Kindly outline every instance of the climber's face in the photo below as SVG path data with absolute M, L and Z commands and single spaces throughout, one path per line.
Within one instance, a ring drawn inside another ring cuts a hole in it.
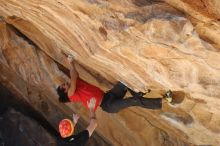
M 67 82 L 60 85 L 61 90 L 62 89 L 64 89 L 64 92 L 67 93 L 70 86 L 71 85 Z

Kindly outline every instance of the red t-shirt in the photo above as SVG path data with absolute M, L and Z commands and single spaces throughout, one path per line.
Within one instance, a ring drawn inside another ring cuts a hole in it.
M 100 89 L 99 88 L 84 81 L 79 78 L 78 78 L 76 82 L 76 86 L 75 93 L 73 95 L 69 97 L 70 101 L 75 102 L 82 102 L 83 105 L 89 110 L 87 103 L 88 101 L 89 103 L 90 99 L 94 97 L 96 100 L 96 104 L 94 110 L 95 112 L 98 106 L 99 106 L 101 101 L 103 97 L 104 92 Z

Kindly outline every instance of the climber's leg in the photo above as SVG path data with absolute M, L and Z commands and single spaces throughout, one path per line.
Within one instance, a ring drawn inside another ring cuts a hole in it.
M 123 109 L 128 108 L 126 107 L 136 106 L 140 105 L 140 100 L 136 98 L 131 97 L 129 98 L 121 99 L 113 97 L 115 96 L 115 95 L 111 93 L 106 93 L 104 96 L 103 100 L 100 106 L 101 106 L 104 111 L 111 113 L 116 113 Z
M 113 94 L 115 98 L 122 99 L 125 95 L 127 91 L 127 88 L 123 83 L 119 82 L 115 85 L 114 86 L 112 89 L 107 92 L 108 93 L 109 93 Z
M 147 98 L 139 97 L 140 101 L 139 107 L 140 106 L 144 108 L 151 109 L 161 109 L 162 107 L 162 98 Z
M 108 93 L 107 92 L 104 96 L 103 100 L 100 106 L 101 106 L 104 111 L 111 113 L 116 113 L 123 109 L 134 106 L 138 106 L 149 109 L 161 109 L 162 107 L 162 98 L 150 98 L 136 97 L 132 97 L 121 99 L 116 98 L 115 99 L 114 94 Z

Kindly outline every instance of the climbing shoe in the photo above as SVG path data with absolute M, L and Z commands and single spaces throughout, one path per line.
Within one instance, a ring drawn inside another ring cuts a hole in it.
M 163 96 L 164 99 L 169 103 L 173 102 L 172 101 L 172 97 L 173 95 L 171 90 L 168 90 Z

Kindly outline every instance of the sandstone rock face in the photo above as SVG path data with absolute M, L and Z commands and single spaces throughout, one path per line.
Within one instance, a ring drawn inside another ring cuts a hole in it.
M 11 0 L 0 0 L 0 13 L 2 17 L 0 25 L 0 61 L 1 67 L 0 82 L 15 94 L 23 98 L 41 112 L 53 126 L 57 127 L 59 120 L 74 111 L 80 114 L 84 120 L 88 121 L 88 112 L 79 104 L 59 104 L 55 90 L 56 86 L 67 79 L 68 67 L 63 54 L 68 53 L 76 55 L 78 64 L 77 68 L 81 78 L 100 87 L 104 90 L 108 90 L 118 80 L 125 82 L 128 86 L 136 90 L 145 91 L 150 88 L 152 92 L 149 96 L 160 96 L 160 92 L 169 89 L 186 94 L 184 101 L 179 106 L 175 107 L 165 104 L 162 110 L 155 111 L 134 107 L 126 109 L 116 114 L 108 114 L 98 108 L 97 114 L 99 125 L 96 131 L 110 145 L 120 146 L 179 145 L 220 145 L 220 52 L 220 25 L 219 21 L 220 15 L 220 2 L 216 0 L 201 1 L 178 0 L 151 1 L 139 0 L 85 0 L 77 1 L 67 0 L 63 1 L 59 0 L 21 0 L 17 1 Z

